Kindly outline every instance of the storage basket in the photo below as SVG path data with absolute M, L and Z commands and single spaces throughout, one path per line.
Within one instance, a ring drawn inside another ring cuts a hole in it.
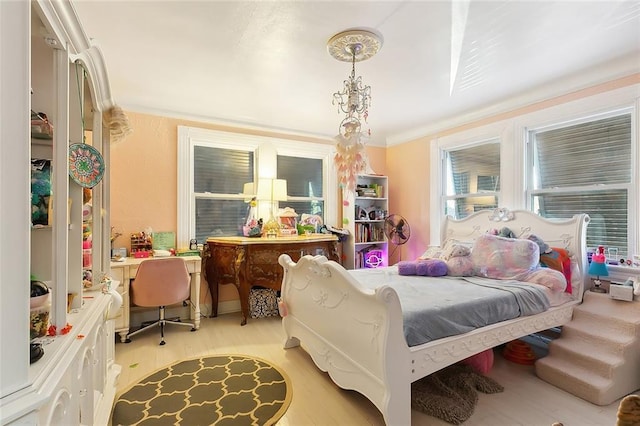
M 252 288 L 250 292 L 249 299 L 250 314 L 251 318 L 259 318 L 275 316 L 279 315 L 277 300 L 277 293 L 275 290 L 266 288 Z

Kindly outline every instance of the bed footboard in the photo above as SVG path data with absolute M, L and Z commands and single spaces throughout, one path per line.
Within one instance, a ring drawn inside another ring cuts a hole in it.
M 327 373 L 340 388 L 355 390 L 366 396 L 382 413 L 388 425 L 408 425 L 411 421 L 411 376 L 411 357 L 404 337 L 402 314 L 397 294 L 392 288 L 384 286 L 375 290 L 365 289 L 347 273 L 341 265 L 322 256 L 304 256 L 295 264 L 288 255 L 284 254 L 278 259 L 284 270 L 281 294 L 288 313 L 283 317 L 283 327 L 286 335 L 285 348 L 290 348 L 301 344 L 311 357 L 319 369 Z

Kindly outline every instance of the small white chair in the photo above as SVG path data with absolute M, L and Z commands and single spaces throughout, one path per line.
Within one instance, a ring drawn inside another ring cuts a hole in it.
M 131 342 L 129 338 L 153 326 L 160 325 L 161 340 L 159 345 L 165 345 L 164 334 L 164 324 L 174 324 L 184 326 L 190 326 L 192 331 L 196 330 L 194 324 L 165 320 L 165 306 L 183 302 L 190 298 L 190 277 L 184 260 L 178 257 L 167 257 L 169 258 L 145 260 L 139 266 L 135 277 L 130 286 L 130 299 L 132 304 L 143 307 L 159 307 L 159 320 L 127 335 L 127 343 Z

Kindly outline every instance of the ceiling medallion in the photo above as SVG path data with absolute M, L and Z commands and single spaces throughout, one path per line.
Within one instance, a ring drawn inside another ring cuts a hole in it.
M 353 62 L 355 52 L 355 62 L 363 61 L 372 57 L 381 49 L 383 42 L 383 37 L 379 34 L 371 30 L 358 29 L 354 29 L 341 32 L 331 37 L 327 43 L 327 49 L 329 54 L 334 58 L 340 61 L 349 62 Z

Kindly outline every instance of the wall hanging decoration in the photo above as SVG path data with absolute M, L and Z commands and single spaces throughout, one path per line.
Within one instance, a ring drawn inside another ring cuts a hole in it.
M 115 105 L 104 112 L 104 125 L 110 130 L 110 140 L 113 145 L 123 140 L 133 132 L 130 122 L 127 116 L 120 106 Z
M 82 143 L 80 144 L 74 144 L 69 147 L 69 175 L 79 185 L 86 188 L 92 188 L 98 184 L 103 178 L 105 167 L 103 157 L 97 149 L 90 145 Z

